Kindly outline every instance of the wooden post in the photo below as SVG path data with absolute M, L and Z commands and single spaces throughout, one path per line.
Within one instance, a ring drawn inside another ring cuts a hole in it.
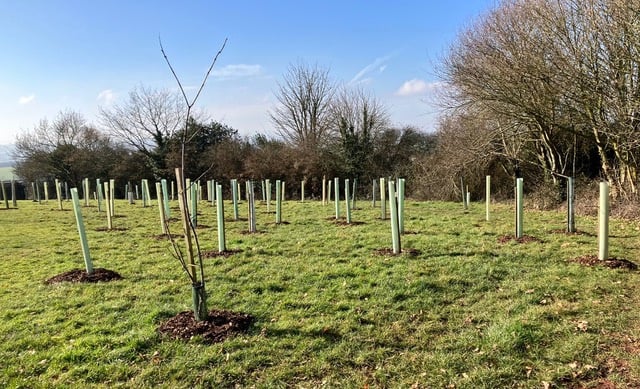
M 109 191 L 110 189 L 109 197 L 110 205 L 109 209 L 112 217 L 115 216 L 115 179 L 110 179 L 109 182 Z M 148 183 L 147 186 L 147 195 L 149 195 L 148 190 Z

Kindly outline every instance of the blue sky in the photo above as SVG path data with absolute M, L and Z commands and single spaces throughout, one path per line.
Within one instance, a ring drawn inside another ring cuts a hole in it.
M 87 120 L 96 124 L 98 109 L 126 99 L 129 92 L 138 85 L 156 88 L 176 89 L 176 84 L 160 53 L 158 37 L 162 39 L 164 48 L 186 87 L 197 87 L 213 56 L 227 37 L 228 43 L 197 106 L 213 119 L 235 127 L 243 136 L 258 133 L 274 134 L 267 114 L 274 106 L 278 84 L 290 65 L 301 62 L 329 68 L 331 77 L 337 82 L 359 86 L 373 94 L 386 108 L 395 126 L 411 125 L 426 131 L 432 130 L 437 109 L 428 103 L 437 84 L 434 66 L 460 31 L 496 4 L 496 0 L 399 1 L 195 1 L 178 1 L 4 0 L 0 12 L 0 144 L 13 143 L 17 133 L 30 130 L 43 118 L 54 119 L 59 111 L 69 109 L 82 113 Z

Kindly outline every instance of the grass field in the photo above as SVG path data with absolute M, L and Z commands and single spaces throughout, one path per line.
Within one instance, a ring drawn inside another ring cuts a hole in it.
M 640 383 L 640 328 L 638 272 L 578 265 L 568 260 L 586 254 L 597 254 L 596 219 L 578 217 L 577 228 L 585 234 L 569 235 L 556 232 L 564 227 L 564 214 L 552 212 L 526 212 L 524 233 L 539 238 L 542 242 L 500 244 L 499 237 L 513 232 L 513 213 L 508 205 L 494 205 L 491 222 L 484 221 L 484 205 L 474 203 L 466 214 L 459 203 L 408 202 L 403 247 L 419 250 L 418 255 L 383 256 L 375 250 L 391 246 L 389 222 L 379 220 L 379 209 L 361 201 L 353 214 L 354 225 L 338 225 L 331 220 L 334 206 L 311 202 L 286 201 L 283 207 L 283 220 L 289 224 L 275 225 L 275 216 L 260 205 L 257 234 L 246 234 L 247 221 L 231 222 L 231 206 L 226 203 L 228 248 L 242 251 L 229 257 L 205 260 L 210 307 L 248 313 L 256 318 L 250 331 L 217 344 L 207 344 L 198 338 L 185 342 L 163 339 L 156 330 L 161 323 L 179 312 L 190 309 L 191 287 L 165 241 L 153 238 L 160 233 L 156 205 L 146 208 L 117 201 L 115 226 L 124 230 L 105 232 L 106 216 L 94 204 L 83 209 L 94 265 L 119 272 L 125 279 L 106 283 L 45 285 L 46 278 L 84 265 L 70 202 L 59 212 L 55 203 L 18 202 L 18 209 L 0 210 L 2 259 L 0 269 L 0 387 L 329 387 L 497 388 L 590 387 L 637 387 Z M 627 221 L 611 220 L 611 255 L 639 262 L 640 225 Z M 201 202 L 198 232 L 204 250 L 217 249 L 214 208 Z

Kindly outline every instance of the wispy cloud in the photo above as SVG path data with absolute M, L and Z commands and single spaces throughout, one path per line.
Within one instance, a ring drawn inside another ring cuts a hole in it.
M 102 91 L 98 94 L 96 99 L 103 104 L 109 105 L 110 104 L 114 101 L 116 97 L 114 93 L 111 89 L 107 89 Z
M 376 58 L 374 61 L 367 65 L 363 68 L 350 80 L 348 84 L 351 85 L 359 83 L 368 83 L 371 79 L 370 75 L 374 73 L 380 73 L 384 72 L 387 66 L 386 62 L 387 63 L 391 57 L 390 55 L 382 57 Z
M 214 69 L 212 72 L 212 76 L 220 78 L 234 78 L 253 77 L 261 75 L 263 73 L 263 69 L 261 65 L 256 64 L 252 65 L 246 64 L 231 64 L 233 65 L 228 65 L 219 69 Z
M 426 81 L 419 79 L 412 79 L 403 83 L 401 87 L 395 92 L 396 95 L 401 96 L 411 96 L 424 94 L 429 91 L 432 91 L 439 88 L 444 87 L 445 84 L 441 82 L 437 82 L 427 83 Z
M 18 99 L 18 103 L 21 105 L 29 104 L 35 100 L 35 96 L 36 95 L 32 94 L 28 96 L 22 96 Z

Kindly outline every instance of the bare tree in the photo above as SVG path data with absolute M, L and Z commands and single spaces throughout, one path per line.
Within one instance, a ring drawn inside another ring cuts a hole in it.
M 382 104 L 376 99 L 361 89 L 350 89 L 343 87 L 336 95 L 331 104 L 331 111 L 332 135 L 338 139 L 339 147 L 346 164 L 346 172 L 349 176 L 360 179 L 367 171 L 371 172 L 371 165 L 375 140 L 381 132 L 388 128 L 389 124 L 388 116 Z
M 312 151 L 316 150 L 328 139 L 330 124 L 330 105 L 336 87 L 329 77 L 329 70 L 318 66 L 309 66 L 301 63 L 296 65 L 291 65 L 280 86 L 276 97 L 279 104 L 270 114 L 271 119 L 277 131 L 282 138 L 293 145 Z
M 154 173 L 159 178 L 167 175 L 165 160 L 166 154 L 169 150 L 169 142 L 182 127 L 186 119 L 186 105 L 181 95 L 167 90 L 156 90 L 140 86 L 129 92 L 128 101 L 108 107 L 100 107 L 100 123 L 116 138 L 122 141 L 147 157 L 148 165 Z

